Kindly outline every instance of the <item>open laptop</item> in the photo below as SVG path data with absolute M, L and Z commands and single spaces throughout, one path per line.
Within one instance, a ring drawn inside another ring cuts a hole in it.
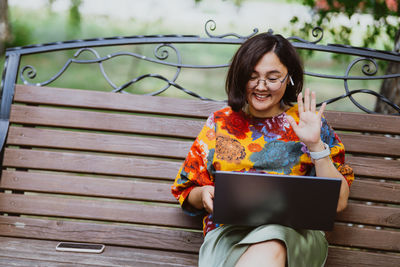
M 259 173 L 227 172 L 218 171 L 215 174 L 215 189 L 213 219 L 214 223 L 243 225 L 246 226 L 256 226 L 266 224 L 279 224 L 289 226 L 296 229 L 332 230 L 335 217 L 341 183 L 341 179 L 337 178 L 327 178 L 304 176 L 275 175 Z

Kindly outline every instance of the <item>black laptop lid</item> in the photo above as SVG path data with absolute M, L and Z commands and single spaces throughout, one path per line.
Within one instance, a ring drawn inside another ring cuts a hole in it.
M 335 217 L 341 183 L 341 179 L 337 178 L 327 178 L 303 176 L 298 176 L 276 175 L 256 173 L 228 172 L 217 171 L 215 175 L 215 190 L 213 220 L 216 223 L 255 226 L 266 224 L 279 224 L 288 226 L 297 229 L 332 230 Z

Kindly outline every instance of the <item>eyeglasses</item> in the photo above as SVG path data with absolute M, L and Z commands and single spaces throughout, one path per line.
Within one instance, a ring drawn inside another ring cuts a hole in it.
M 283 83 L 284 83 L 288 76 L 289 76 L 290 81 L 291 85 L 294 85 L 292 78 L 288 75 L 290 73 L 287 73 L 283 80 L 279 80 L 278 78 L 272 78 L 262 79 L 254 78 L 250 78 L 248 83 L 251 88 L 255 88 L 255 87 L 259 86 L 260 81 L 263 81 L 265 85 L 268 89 L 272 91 L 276 91 L 280 89 Z

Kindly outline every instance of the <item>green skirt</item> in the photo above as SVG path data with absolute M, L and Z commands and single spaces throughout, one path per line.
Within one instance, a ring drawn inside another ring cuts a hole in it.
M 199 253 L 199 267 L 233 267 L 241 256 L 251 244 L 262 242 L 274 239 L 281 240 L 286 245 L 287 253 L 287 265 L 290 267 L 319 267 L 324 266 L 326 260 L 328 249 L 328 244 L 322 231 L 308 230 L 295 230 L 291 228 L 279 225 L 265 225 L 254 228 L 230 225 L 223 225 L 207 233 Z

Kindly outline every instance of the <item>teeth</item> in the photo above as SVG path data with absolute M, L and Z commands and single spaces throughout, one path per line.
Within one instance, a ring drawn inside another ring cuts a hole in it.
M 258 98 L 265 99 L 270 95 L 263 95 L 255 94 L 255 96 Z

